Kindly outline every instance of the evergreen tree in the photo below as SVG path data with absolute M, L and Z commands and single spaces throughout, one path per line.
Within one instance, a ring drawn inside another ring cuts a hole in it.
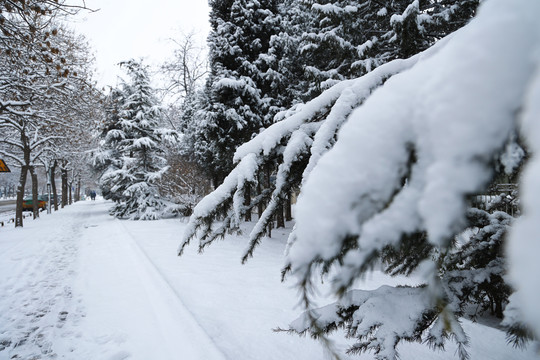
M 371 92 L 392 76 L 414 65 L 421 57 L 413 56 L 404 61 L 397 59 L 381 69 L 376 68 L 365 77 L 348 83 L 337 84 L 324 95 L 312 100 L 305 105 L 296 106 L 277 115 L 275 120 L 283 120 L 289 124 L 276 125 L 275 128 L 288 129 L 286 134 L 276 129 L 269 133 L 272 140 L 265 140 L 265 135 L 239 148 L 234 156 L 237 162 L 266 142 L 261 154 L 257 154 L 257 163 L 253 166 L 254 172 L 245 177 L 239 177 L 236 182 L 229 183 L 226 191 L 231 197 L 224 197 L 223 207 L 217 206 L 218 211 L 205 214 L 195 221 L 196 227 L 211 224 L 221 215 L 231 219 L 239 218 L 250 211 L 253 206 L 262 206 L 266 208 L 250 236 L 251 245 L 244 257 L 245 261 L 263 237 L 268 234 L 267 230 L 291 190 L 300 188 L 323 154 L 334 146 L 339 130 L 353 110 L 370 96 Z M 348 56 L 338 48 L 344 43 L 351 43 L 344 37 L 339 37 L 339 30 L 350 35 L 367 24 L 357 17 L 359 6 L 328 4 L 324 6 L 317 2 L 300 1 L 283 3 L 282 11 L 288 11 L 287 16 L 283 15 L 288 32 L 283 32 L 272 38 L 270 53 L 295 54 L 292 60 L 280 60 L 277 73 L 292 80 L 285 94 L 284 103 L 298 101 L 302 94 L 311 96 L 321 90 L 317 81 L 312 80 L 312 92 L 302 88 L 306 84 L 295 65 L 302 64 L 303 58 L 308 64 L 314 60 L 305 50 L 298 52 L 299 46 L 303 44 L 321 56 L 318 61 L 324 64 L 324 58 L 336 53 L 336 58 L 346 59 L 349 65 L 342 68 L 353 68 L 354 54 L 349 51 Z M 456 10 L 465 8 L 471 1 L 459 1 L 450 13 L 446 5 L 437 7 L 437 15 L 423 17 L 419 15 L 418 1 L 402 2 L 407 16 L 401 14 L 393 17 L 394 28 L 390 26 L 390 15 L 380 22 L 387 25 L 387 35 L 393 40 L 379 50 L 382 65 L 400 55 L 400 47 L 396 45 L 397 36 L 394 29 L 409 17 L 414 20 L 418 30 L 418 39 L 407 41 L 429 45 L 420 34 L 419 18 L 426 24 L 438 24 L 436 20 L 446 12 L 446 20 L 452 18 L 456 24 L 444 29 L 449 30 L 465 23 L 474 11 L 474 7 L 462 14 Z M 261 183 L 260 174 L 277 167 L 275 185 L 269 182 L 264 193 L 254 198 L 249 207 L 229 202 L 235 191 L 233 187 L 238 186 L 234 199 L 241 199 L 249 192 L 249 188 Z M 317 11 L 321 14 L 331 14 L 319 20 L 319 24 L 328 24 L 326 31 L 334 35 L 309 37 L 316 32 L 317 20 L 314 15 Z M 363 6 L 377 19 L 383 17 L 380 2 L 364 1 Z M 203 236 L 215 239 L 223 235 L 227 227 L 220 226 L 214 231 L 208 226 Z M 205 136 L 200 134 L 201 151 L 207 151 L 207 157 L 212 155 Z M 325 43 L 306 45 L 309 38 L 325 39 Z M 228 227 L 235 229 L 239 224 L 235 221 L 229 221 Z M 346 14 L 350 15 L 349 23 L 340 17 Z M 454 19 L 451 14 L 461 14 L 463 18 Z M 339 76 L 340 81 L 353 74 L 349 72 L 347 76 Z M 230 209 L 243 214 L 229 214 Z M 194 236 L 194 232 L 187 231 L 187 236 Z M 300 23 L 305 13 L 306 23 Z M 389 2 L 393 7 L 399 2 Z M 208 121 L 202 116 L 200 122 Z M 336 28 L 335 21 L 341 22 Z M 238 176 L 234 170 L 231 175 Z M 210 240 L 203 243 L 208 246 Z
M 101 139 L 99 143 L 99 147 L 93 152 L 92 165 L 95 171 L 99 174 L 101 194 L 105 199 L 112 200 L 116 202 L 122 200 L 122 191 L 118 190 L 113 192 L 112 189 L 115 184 L 113 183 L 114 177 L 110 177 L 108 174 L 121 169 L 123 165 L 122 153 L 119 149 L 120 142 L 127 137 L 121 126 L 119 112 L 124 100 L 124 93 L 118 89 L 112 89 L 105 101 L 104 110 L 105 115 L 102 123 L 98 124 Z
M 318 24 L 312 30 L 303 33 L 300 52 L 305 58 L 305 73 L 311 81 L 308 91 L 310 98 L 339 81 L 358 77 L 387 62 L 399 58 L 404 59 L 428 48 L 438 40 L 461 27 L 473 17 L 479 2 L 478 0 L 459 0 L 446 2 L 427 0 L 385 0 L 381 1 L 363 0 L 348 1 L 336 0 L 317 0 L 303 2 L 305 10 L 310 11 Z
M 131 81 L 122 85 L 121 94 L 115 96 L 117 100 L 122 100 L 119 104 L 117 118 L 105 136 L 105 141 L 113 145 L 111 150 L 122 155 L 119 161 L 114 155 L 110 157 L 112 167 L 102 176 L 101 180 L 110 197 L 116 199 L 117 203 L 111 210 L 111 214 L 117 217 L 134 219 L 149 220 L 160 218 L 167 205 L 160 195 L 156 183 L 168 169 L 165 159 L 161 155 L 163 151 L 160 144 L 164 141 L 176 142 L 176 132 L 159 127 L 161 119 L 161 110 L 154 95 L 146 69 L 138 62 L 132 60 L 121 64 L 126 69 Z
M 300 51 L 302 44 L 302 38 L 303 34 L 312 33 L 317 31 L 317 23 L 314 15 L 307 5 L 305 1 L 291 0 L 283 0 L 278 5 L 281 27 L 280 32 L 271 38 L 270 49 L 267 57 L 274 75 L 276 90 L 276 98 L 280 98 L 280 102 L 287 109 L 295 104 L 304 102 L 310 99 L 306 91 L 310 85 L 309 79 L 305 76 L 305 70 L 306 58 Z
M 186 134 L 194 145 L 192 155 L 217 185 L 232 168 L 232 156 L 237 147 L 248 140 L 261 129 L 269 125 L 275 111 L 272 97 L 268 96 L 271 82 L 267 81 L 265 64 L 260 57 L 268 52 L 271 35 L 278 31 L 276 0 L 249 1 L 241 0 L 232 1 L 211 1 L 211 31 L 208 38 L 210 66 L 210 72 L 201 109 L 192 120 L 195 125 L 192 133 Z
M 506 272 L 506 260 L 504 256 L 504 245 L 507 231 L 513 223 L 514 217 L 503 211 L 496 211 L 492 213 L 480 209 L 472 208 L 468 211 L 467 216 L 470 226 L 465 234 L 464 244 L 456 244 L 457 250 L 445 258 L 445 263 L 450 291 L 459 299 L 460 311 L 466 313 L 474 319 L 489 310 L 490 314 L 502 320 L 504 308 L 512 291 L 510 286 L 504 279 Z M 472 313 L 466 308 L 473 305 Z
M 302 188 L 296 208 L 296 225 L 289 239 L 286 272 L 295 277 L 306 312 L 290 326 L 289 331 L 324 339 L 329 332 L 341 328 L 347 337 L 356 340 L 349 350 L 352 354 L 371 350 L 379 360 L 398 358 L 397 347 L 401 341 L 424 342 L 435 348 L 443 348 L 449 337 L 457 343 L 460 357 L 466 359 L 468 338 L 459 320 L 469 304 L 489 305 L 498 316 L 511 290 L 504 282 L 505 264 L 500 252 L 511 217 L 505 213 L 468 210 L 468 196 L 485 190 L 493 177 L 496 160 L 509 172 L 522 160 L 515 134 L 517 130 L 533 144 L 539 132 L 535 120 L 539 111 L 536 100 L 540 88 L 538 78 L 531 75 L 539 63 L 529 58 L 538 44 L 538 23 L 533 15 L 539 6 L 527 0 L 511 3 L 494 0 L 485 3 L 479 16 L 455 36 L 446 37 L 420 54 L 382 64 L 360 78 L 340 82 L 303 106 L 292 109 L 278 122 L 238 149 L 235 155 L 236 165 L 219 188 L 202 200 L 195 209 L 183 237 L 180 252 L 197 236 L 202 249 L 230 229 L 237 229 L 241 217 L 251 208 L 243 202 L 246 187 L 256 182 L 258 172 L 271 162 L 278 161 L 279 166 L 271 197 L 263 215 L 250 234 L 250 245 L 242 260 L 249 258 L 264 235 L 264 229 L 286 191 L 295 185 Z M 385 286 L 375 290 L 357 290 L 354 284 L 382 261 L 390 274 L 415 272 L 424 280 L 420 286 Z M 338 301 L 314 310 L 311 296 L 319 273 L 328 277 Z M 525 222 L 521 221 L 521 235 L 534 237 L 532 220 L 538 219 L 537 205 L 528 204 L 532 215 Z M 468 227 L 477 231 L 460 244 L 455 237 Z M 520 337 L 527 332 L 515 321 L 509 335 Z M 534 189 L 538 171 L 528 175 L 530 189 Z M 524 114 L 526 128 L 520 128 L 518 112 Z M 510 40 L 517 34 L 523 35 L 521 43 Z M 421 9 L 418 2 L 413 2 L 408 10 Z M 404 25 L 403 18 L 394 18 L 393 23 Z M 510 28 L 517 30 L 512 36 L 505 32 Z M 530 302 L 529 312 L 538 317 Z M 527 128 L 536 131 L 535 135 L 528 134 Z M 529 189 L 532 200 L 537 192 Z M 517 259 L 523 253 L 515 250 Z

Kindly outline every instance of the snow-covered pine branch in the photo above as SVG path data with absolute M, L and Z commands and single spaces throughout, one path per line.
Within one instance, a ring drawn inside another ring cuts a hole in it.
M 280 168 L 271 197 L 277 202 L 286 186 L 302 185 L 296 212 L 296 225 L 290 237 L 287 264 L 301 291 L 305 305 L 309 306 L 312 278 L 322 271 L 327 271 L 334 292 L 341 299 L 323 310 L 310 309 L 288 330 L 320 336 L 337 327 L 342 328 L 359 341 L 350 351 L 375 351 L 379 359 L 396 359 L 396 345 L 403 341 L 427 341 L 436 347 L 443 347 L 448 336 L 458 343 L 460 358 L 466 358 L 467 337 L 458 321 L 463 309 L 458 295 L 463 288 L 449 286 L 452 275 L 460 275 L 450 266 L 455 244 L 454 237 L 467 226 L 467 197 L 484 190 L 492 178 L 495 164 L 509 146 L 515 145 L 516 132 L 526 139 L 533 151 L 538 151 L 540 128 L 536 124 L 540 111 L 537 51 L 540 47 L 540 26 L 534 15 L 540 10 L 540 3 L 528 0 L 513 1 L 493 0 L 483 4 L 476 19 L 464 28 L 421 55 L 402 62 L 392 62 L 359 79 L 339 83 L 302 107 L 298 107 L 287 116 L 238 149 L 235 158 L 238 164 L 217 190 L 205 198 L 195 210 L 183 237 L 179 252 L 195 237 L 201 236 L 200 248 L 205 246 L 228 227 L 234 229 L 246 208 L 241 201 L 247 184 L 256 179 L 258 171 L 268 163 L 280 162 Z M 537 284 L 531 269 L 539 269 L 535 260 L 538 246 L 532 242 L 538 232 L 539 215 L 538 160 L 532 160 L 526 175 L 527 214 L 518 223 L 518 230 L 509 245 L 515 262 L 525 261 L 513 270 L 513 281 L 519 285 L 515 305 L 525 304 L 524 308 L 534 319 L 526 322 L 540 335 Z M 410 265 L 392 270 L 405 273 L 416 271 L 425 281 L 420 288 L 406 288 L 408 308 L 396 307 L 403 296 L 399 287 L 360 292 L 354 289 L 354 283 L 383 259 L 386 251 L 423 250 L 411 253 Z M 500 240 L 498 229 L 506 229 L 506 217 L 495 214 L 489 228 L 471 242 Z M 398 313 L 384 323 L 371 316 L 372 306 L 364 306 L 372 300 L 379 316 L 391 307 Z M 488 265 L 476 280 L 485 280 L 489 276 L 502 274 L 497 262 Z M 214 226 L 218 215 L 227 216 L 221 226 Z M 259 240 L 252 236 L 248 255 Z M 395 71 L 387 71 L 396 64 L 409 64 Z M 315 146 L 317 137 L 327 140 Z M 518 249 L 512 242 L 526 245 Z M 372 83 L 374 74 L 382 75 Z M 304 176 L 295 176 L 300 168 Z M 415 316 L 408 316 L 411 307 Z M 319 310 L 324 316 L 315 315 Z
M 375 290 L 370 291 L 360 290 L 353 290 L 346 292 L 338 302 L 307 311 L 292 323 L 287 331 L 303 335 L 307 333 L 316 338 L 324 337 L 328 333 L 341 328 L 346 330 L 346 337 L 357 340 L 348 350 L 348 354 L 359 354 L 363 352 L 373 352 L 376 360 L 397 359 L 398 355 L 396 348 L 400 341 L 421 342 L 427 337 L 430 346 L 443 348 L 445 338 L 449 337 L 447 324 L 451 324 L 455 329 L 458 325 L 458 320 L 452 313 L 447 311 L 448 318 L 443 319 L 437 316 L 441 310 L 436 309 L 438 305 L 430 295 L 428 287 L 413 287 L 407 286 L 399 287 L 383 286 Z M 459 351 L 463 352 L 468 340 L 464 333 L 460 331 L 458 341 L 460 347 Z
M 454 335 L 458 344 L 464 344 L 463 330 L 457 322 L 445 323 L 448 316 L 460 315 L 460 305 L 447 286 L 448 277 L 457 273 L 444 274 L 444 260 L 454 249 L 454 238 L 466 225 L 467 196 L 483 191 L 493 175 L 493 165 L 519 129 L 520 112 L 538 114 L 538 97 L 531 101 L 530 92 L 533 82 L 531 76 L 540 65 L 534 54 L 540 47 L 540 27 L 533 14 L 539 10 L 540 4 L 526 0 L 511 3 L 493 0 L 484 4 L 475 20 L 454 35 L 440 51 L 389 80 L 353 112 L 339 133 L 337 143 L 319 162 L 304 185 L 296 209 L 297 222 L 288 256 L 288 263 L 300 287 L 309 286 L 311 277 L 323 268 L 333 267 L 331 281 L 335 294 L 344 294 L 353 287 L 355 280 L 363 276 L 387 248 L 399 249 L 413 235 L 424 232 L 432 249 L 418 259 L 423 271 L 427 292 L 437 306 L 437 315 L 445 324 L 445 330 Z M 399 340 L 408 340 L 415 332 L 398 335 L 398 341 L 386 342 L 382 333 L 369 339 L 370 344 L 396 346 Z M 499 264 L 492 263 L 482 275 L 500 275 Z M 530 140 L 538 135 L 533 128 L 520 134 Z M 394 359 L 389 350 L 380 349 L 381 359 Z M 495 241 L 498 232 L 486 237 L 488 241 Z M 534 283 L 530 281 L 523 288 L 530 289 Z M 425 334 L 424 339 L 431 339 L 431 334 Z M 312 323 L 313 329 L 318 330 L 317 323 Z
M 257 173 L 280 157 L 284 160 L 279 166 L 275 186 L 271 189 L 270 201 L 264 213 L 255 226 L 250 236 L 250 243 L 243 260 L 252 255 L 254 249 L 264 235 L 266 226 L 275 212 L 277 202 L 292 188 L 299 188 L 324 153 L 333 146 L 335 136 L 354 108 L 361 104 L 378 87 L 394 75 L 411 67 L 421 59 L 436 53 L 449 39 L 445 39 L 429 49 L 406 60 L 395 60 L 380 67 L 360 78 L 341 82 L 309 102 L 291 111 L 279 114 L 277 118 L 284 118 L 263 131 L 252 140 L 239 147 L 235 153 L 234 160 L 237 164 L 235 168 L 218 188 L 202 200 L 195 208 L 183 236 L 179 252 L 196 236 L 202 240 L 201 248 L 210 244 L 207 238 L 216 239 L 222 236 L 227 228 L 234 230 L 240 225 L 237 221 L 229 222 L 225 229 L 221 223 L 215 230 L 212 226 L 223 215 L 233 212 L 233 217 L 239 219 L 263 198 L 254 200 L 250 208 L 242 207 L 244 187 L 256 182 Z M 204 229 L 198 234 L 198 229 Z
M 536 336 L 536 339 L 540 338 L 540 294 L 538 290 L 540 267 L 538 260 L 539 247 L 538 240 L 540 217 L 540 193 L 538 185 L 540 181 L 540 68 L 538 56 L 540 32 L 537 21 L 537 28 L 533 28 L 529 36 L 536 40 L 536 46 L 529 51 L 537 51 L 532 58 L 536 60 L 536 66 L 529 78 L 529 82 L 527 90 L 523 97 L 520 118 L 521 134 L 525 140 L 529 150 L 533 155 L 528 162 L 521 178 L 520 190 L 522 215 L 515 223 L 509 237 L 507 251 L 510 264 L 509 274 L 512 284 L 518 290 L 512 296 L 508 308 L 512 311 L 505 311 L 505 317 L 510 318 L 508 323 L 515 325 L 513 329 L 518 341 L 521 334 Z M 539 4 L 533 1 L 529 3 L 529 14 L 539 10 Z M 529 325 L 533 331 L 517 324 L 512 318 L 516 318 L 524 323 Z M 523 4 L 523 11 L 527 10 Z

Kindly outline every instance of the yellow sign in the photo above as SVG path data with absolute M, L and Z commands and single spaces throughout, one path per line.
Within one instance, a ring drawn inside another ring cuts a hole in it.
M 5 162 L 1 159 L 0 160 L 0 172 L 10 172 L 10 170 L 7 166 Z

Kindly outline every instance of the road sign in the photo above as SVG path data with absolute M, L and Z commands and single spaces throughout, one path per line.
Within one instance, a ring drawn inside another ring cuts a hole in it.
M 0 172 L 11 172 L 10 170 L 7 166 L 5 162 L 1 159 L 0 160 Z

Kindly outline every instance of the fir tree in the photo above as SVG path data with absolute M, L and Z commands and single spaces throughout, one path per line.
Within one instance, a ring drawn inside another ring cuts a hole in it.
M 100 180 L 99 186 L 103 197 L 108 200 L 119 201 L 122 199 L 122 192 L 118 190 L 114 192 L 111 190 L 115 184 L 111 182 L 114 178 L 104 175 L 121 169 L 123 165 L 122 155 L 119 149 L 119 143 L 127 137 L 122 128 L 119 115 L 120 109 L 124 100 L 124 93 L 118 89 L 112 89 L 110 93 L 105 100 L 104 111 L 105 116 L 102 123 L 98 124 L 99 128 L 99 138 L 100 136 L 99 147 L 93 152 L 92 163 L 93 169 L 97 172 Z
M 539 39 L 525 34 L 538 33 L 532 2 L 509 3 L 495 0 L 485 4 L 478 18 L 454 36 L 446 37 L 418 55 L 386 62 L 358 79 L 341 81 L 312 100 L 283 114 L 284 118 L 238 149 L 235 155 L 236 165 L 219 188 L 202 200 L 195 209 L 183 237 L 180 252 L 197 236 L 202 249 L 231 229 L 237 229 L 241 218 L 251 208 L 243 202 L 246 188 L 257 181 L 257 173 L 270 162 L 279 161 L 279 166 L 270 201 L 250 235 L 250 245 L 242 260 L 247 260 L 263 237 L 265 227 L 287 190 L 294 186 L 302 187 L 296 211 L 296 225 L 289 239 L 286 273 L 293 274 L 307 312 L 291 325 L 289 331 L 324 339 L 329 332 L 339 328 L 356 341 L 349 350 L 353 353 L 372 351 L 379 360 L 398 358 L 397 346 L 403 341 L 425 342 L 435 348 L 443 348 L 449 337 L 457 343 L 460 357 L 466 359 L 468 338 L 459 320 L 469 304 L 489 304 L 496 314 L 511 290 L 501 280 L 505 271 L 500 251 L 511 218 L 505 213 L 468 210 L 468 196 L 485 190 L 493 176 L 496 159 L 509 170 L 519 150 L 505 156 L 509 149 L 518 149 L 515 132 L 535 143 L 526 129 L 538 129 L 534 120 L 539 110 L 534 100 L 540 88 L 538 78 L 531 77 L 539 62 L 530 60 Z M 354 289 L 354 283 L 383 261 L 388 272 L 408 274 L 418 270 L 424 281 L 420 286 L 388 286 L 370 291 Z M 311 296 L 319 273 L 328 277 L 338 301 L 314 310 Z M 533 216 L 521 224 L 521 231 L 526 237 L 538 212 L 533 204 L 528 205 Z M 454 239 L 469 226 L 479 231 L 462 245 Z M 523 35 L 523 44 L 509 41 L 513 35 L 505 35 L 508 27 Z M 517 321 L 510 333 L 516 336 L 526 333 Z M 402 14 L 421 8 L 415 0 Z M 528 128 L 519 128 L 519 108 Z M 530 190 L 538 176 L 531 172 L 528 177 Z M 400 25 L 407 16 L 393 19 L 398 33 Z M 464 59 L 463 52 L 480 49 Z M 517 63 L 522 70 L 517 74 L 513 68 Z M 512 89 L 512 95 L 499 89 Z
M 213 224 L 216 214 L 238 218 L 249 212 L 253 206 L 266 206 L 250 236 L 251 245 L 243 260 L 246 260 L 266 233 L 271 222 L 292 189 L 299 189 L 323 154 L 333 147 L 339 130 L 354 108 L 370 96 L 371 92 L 392 76 L 414 65 L 421 57 L 413 56 L 404 61 L 397 59 L 381 69 L 375 68 L 369 75 L 349 83 L 338 84 L 324 95 L 309 102 L 307 107 L 297 106 L 278 114 L 274 120 L 283 120 L 292 125 L 284 124 L 274 126 L 290 131 L 278 140 L 265 140 L 264 136 L 239 148 L 235 155 L 237 162 L 263 143 L 269 141 L 253 168 L 257 172 L 237 179 L 238 193 L 233 197 L 240 200 L 249 192 L 249 188 L 261 183 L 260 174 L 276 168 L 277 183 L 268 185 L 266 190 L 253 199 L 248 208 L 232 202 L 224 202 L 220 211 L 205 215 L 195 221 L 198 226 Z M 321 89 L 316 80 L 311 81 L 318 90 L 309 91 L 301 88 L 306 85 L 297 69 L 291 65 L 314 62 L 305 49 L 298 53 L 298 45 L 303 44 L 313 51 L 327 57 L 337 51 L 340 55 L 335 57 L 346 59 L 347 63 L 343 68 L 353 68 L 352 63 L 359 59 L 349 52 L 347 56 L 336 48 L 351 41 L 339 36 L 339 29 L 349 35 L 369 23 L 357 18 L 360 5 L 354 6 L 343 3 L 341 7 L 333 3 L 325 5 L 302 1 L 283 4 L 282 11 L 291 10 L 284 16 L 287 31 L 273 37 L 271 51 L 289 55 L 295 50 L 297 55 L 291 60 L 280 60 L 277 73 L 292 77 L 284 102 L 298 100 L 302 93 L 312 95 Z M 403 2 L 405 15 L 401 14 L 394 17 L 394 27 L 390 25 L 390 15 L 381 20 L 382 14 L 380 2 L 362 1 L 365 11 L 385 24 L 387 37 L 391 36 L 392 44 L 380 49 L 381 64 L 399 56 L 400 52 L 394 28 L 409 17 L 419 26 L 418 19 L 422 18 L 425 23 L 436 23 L 446 6 L 437 7 L 438 15 L 422 17 L 418 14 L 418 1 Z M 318 21 L 329 26 L 321 33 L 330 32 L 332 36 L 317 36 L 310 39 L 325 39 L 324 43 L 306 45 L 311 30 L 315 34 L 317 22 L 313 14 L 307 16 L 305 25 L 298 25 L 306 11 L 317 11 L 325 16 Z M 227 227 L 236 228 L 239 223 L 231 221 L 225 226 L 217 227 L 215 232 L 206 226 L 208 232 L 203 235 L 215 239 L 223 235 Z M 463 25 L 471 15 L 472 9 L 464 13 L 462 18 L 454 19 L 455 23 Z M 199 143 L 207 145 L 208 138 L 201 134 Z M 456 3 L 455 12 L 470 1 Z M 418 43 L 429 46 L 418 33 Z M 228 215 L 228 210 L 233 209 L 243 214 Z M 209 157 L 212 153 L 209 147 L 203 146 Z M 340 17 L 350 14 L 349 23 Z M 347 76 L 338 75 L 341 80 L 353 75 L 350 71 Z M 232 196 L 234 189 L 227 186 L 227 192 Z M 270 137 L 276 136 L 276 130 L 272 130 Z M 341 22 L 336 28 L 335 21 Z M 202 116 L 201 121 L 209 121 Z M 321 64 L 326 63 L 320 57 Z M 391 6 L 398 6 L 393 1 Z M 191 236 L 195 233 L 185 232 Z M 231 175 L 237 176 L 234 170 Z M 205 246 L 211 242 L 205 241 Z
M 176 132 L 159 127 L 161 119 L 161 110 L 154 95 L 146 69 L 138 62 L 132 60 L 121 64 L 126 69 L 131 81 L 122 85 L 121 94 L 117 97 L 122 100 L 118 108 L 117 120 L 105 135 L 105 141 L 112 145 L 111 151 L 121 154 L 121 160 L 116 160 L 111 164 L 115 167 L 109 169 L 102 177 L 101 181 L 107 191 L 117 202 L 111 210 L 111 214 L 117 217 L 134 219 L 149 220 L 160 218 L 167 205 L 160 195 L 156 183 L 168 169 L 165 159 L 161 156 L 163 150 L 160 144 L 164 141 L 176 142 Z
M 305 72 L 312 83 L 308 90 L 312 97 L 339 81 L 358 77 L 387 62 L 398 58 L 405 59 L 428 48 L 438 40 L 461 27 L 473 17 L 479 2 L 478 0 L 463 0 L 447 2 L 424 0 L 387 0 L 381 1 L 361 0 L 351 1 L 329 0 L 318 0 L 304 3 L 304 8 L 312 13 L 318 24 L 312 30 L 303 33 L 300 50 L 305 59 Z
M 306 91 L 310 86 L 310 80 L 306 77 L 305 72 L 306 56 L 300 52 L 303 40 L 302 38 L 303 34 L 312 33 L 317 31 L 317 24 L 315 16 L 304 1 L 290 0 L 284 0 L 279 3 L 278 7 L 278 11 L 280 15 L 280 21 L 282 25 L 279 33 L 273 36 L 272 35 L 269 53 L 269 57 L 272 63 L 271 68 L 274 72 L 278 89 L 277 96 L 286 109 L 295 104 L 304 102 L 310 99 Z
M 277 32 L 276 4 L 274 0 L 252 1 L 237 0 L 233 1 L 211 1 L 211 32 L 208 38 L 210 65 L 210 72 L 201 109 L 192 120 L 195 124 L 191 133 L 186 134 L 194 145 L 192 155 L 217 185 L 232 168 L 232 156 L 237 147 L 248 140 L 262 128 L 268 126 L 276 110 L 270 92 L 271 83 L 265 73 L 268 67 L 260 57 L 268 52 L 271 35 Z
M 475 319 L 486 311 L 500 319 L 503 319 L 503 312 L 512 291 L 508 283 L 503 279 L 506 275 L 506 260 L 504 256 L 504 245 L 507 232 L 513 222 L 514 218 L 504 211 L 496 211 L 492 213 L 480 209 L 472 208 L 467 213 L 470 226 L 465 234 L 464 244 L 456 244 L 457 250 L 445 258 L 445 269 L 447 270 L 448 284 L 451 291 L 459 300 L 462 312 L 467 312 L 467 306 L 473 306 L 472 311 L 468 311 L 470 316 Z

